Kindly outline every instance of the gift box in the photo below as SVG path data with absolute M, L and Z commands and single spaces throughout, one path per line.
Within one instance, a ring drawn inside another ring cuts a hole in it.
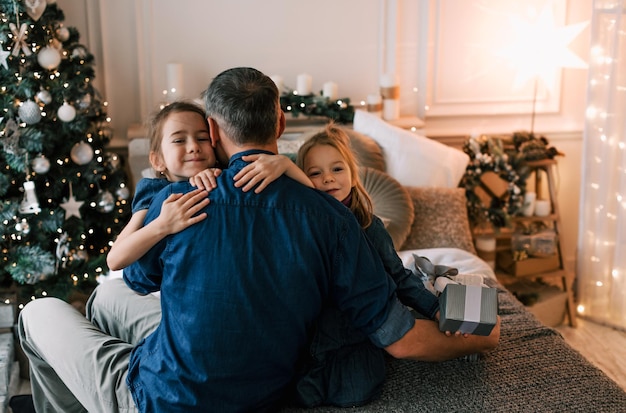
M 491 333 L 497 321 L 498 306 L 497 299 L 497 289 L 488 287 L 476 285 L 465 285 L 453 283 L 448 283 L 439 297 L 440 307 L 440 312 L 439 327 L 441 331 L 445 331 L 466 333 L 487 336 Z
M 550 256 L 534 258 L 533 257 L 520 260 L 515 260 L 511 251 L 502 251 L 497 253 L 497 267 L 510 274 L 518 276 L 531 275 L 560 269 L 559 255 L 555 254 Z

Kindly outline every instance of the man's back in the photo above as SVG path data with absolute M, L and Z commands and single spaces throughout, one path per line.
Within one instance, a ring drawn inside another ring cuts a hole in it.
M 139 398 L 157 411 L 173 404 L 188 412 L 198 405 L 201 412 L 209 404 L 214 410 L 265 409 L 277 402 L 294 374 L 298 359 L 306 347 L 315 321 L 325 300 L 336 298 L 341 306 L 352 312 L 354 321 L 368 333 L 374 331 L 386 318 L 385 308 L 393 288 L 369 248 L 355 219 L 348 209 L 328 196 L 298 184 L 288 178 L 280 178 L 259 194 L 244 192 L 232 185 L 232 176 L 246 163 L 236 159 L 223 173 L 215 190 L 210 195 L 211 203 L 207 208 L 208 218 L 159 244 L 141 260 L 141 267 L 156 275 L 154 286 L 144 279 L 138 266 L 133 266 L 125 277 L 133 288 L 147 292 L 158 288 L 160 273 L 165 274 L 160 287 L 163 313 L 160 328 L 134 351 L 129 372 L 131 387 L 139 383 L 143 389 Z M 156 197 L 146 219 L 154 219 L 159 211 L 158 205 L 169 195 L 169 191 L 179 192 L 191 189 L 188 184 L 180 183 L 170 186 Z

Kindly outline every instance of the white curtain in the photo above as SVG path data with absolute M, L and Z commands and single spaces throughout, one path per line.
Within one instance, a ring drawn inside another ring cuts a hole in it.
M 626 330 L 626 0 L 594 0 L 586 121 L 583 144 L 582 178 L 580 220 L 577 254 L 577 290 L 578 314 L 585 318 Z

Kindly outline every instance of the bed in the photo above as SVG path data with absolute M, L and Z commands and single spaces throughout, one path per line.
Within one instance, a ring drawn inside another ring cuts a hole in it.
M 324 405 L 310 410 L 288 405 L 282 412 L 421 412 L 626 412 L 626 394 L 619 386 L 567 344 L 557 331 L 544 325 L 498 282 L 491 267 L 477 256 L 469 227 L 464 190 L 457 185 L 468 161 L 463 152 L 393 126 L 370 114 L 357 110 L 353 126 L 346 129 L 361 165 L 361 178 L 373 198 L 375 213 L 383 219 L 406 267 L 413 265 L 413 254 L 429 258 L 432 262 L 457 268 L 460 273 L 478 273 L 484 276 L 487 284 L 497 290 L 498 309 L 501 320 L 501 342 L 497 348 L 475 360 L 460 359 L 437 363 L 417 362 L 388 358 L 386 382 L 381 397 L 367 405 L 353 408 L 338 408 Z M 145 165 L 146 154 L 137 152 L 148 147 L 146 142 L 137 141 L 128 147 L 134 179 L 149 175 Z M 309 135 L 305 133 L 279 140 L 279 152 L 292 154 Z
M 501 339 L 499 347 L 473 361 L 461 359 L 438 363 L 418 362 L 388 358 L 386 382 L 381 397 L 369 404 L 351 409 L 326 406 L 309 409 L 287 406 L 282 412 L 394 412 L 626 412 L 626 392 L 567 343 L 557 331 L 544 325 L 498 282 L 491 267 L 476 255 L 468 220 L 464 190 L 457 186 L 468 162 L 461 151 L 392 126 L 369 114 L 357 111 L 353 128 L 347 128 L 352 147 L 362 166 L 361 177 L 374 202 L 375 213 L 383 218 L 406 268 L 413 266 L 413 254 L 428 258 L 434 263 L 455 267 L 462 273 L 483 275 L 488 285 L 497 289 L 498 309 L 501 320 Z M 283 152 L 294 150 L 300 141 L 307 140 L 305 135 L 282 145 Z

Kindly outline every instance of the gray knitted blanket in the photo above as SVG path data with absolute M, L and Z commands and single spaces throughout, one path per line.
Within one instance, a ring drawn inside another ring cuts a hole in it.
M 565 412 L 626 412 L 626 394 L 619 386 L 567 344 L 558 332 L 543 325 L 506 290 L 498 285 L 499 313 L 501 317 L 501 341 L 498 348 L 475 361 L 454 360 L 440 363 L 429 363 L 389 359 L 386 383 L 380 398 L 365 406 L 352 408 L 319 407 L 314 409 L 286 408 L 280 412 L 320 413 L 337 412 L 407 413 L 428 412 Z

